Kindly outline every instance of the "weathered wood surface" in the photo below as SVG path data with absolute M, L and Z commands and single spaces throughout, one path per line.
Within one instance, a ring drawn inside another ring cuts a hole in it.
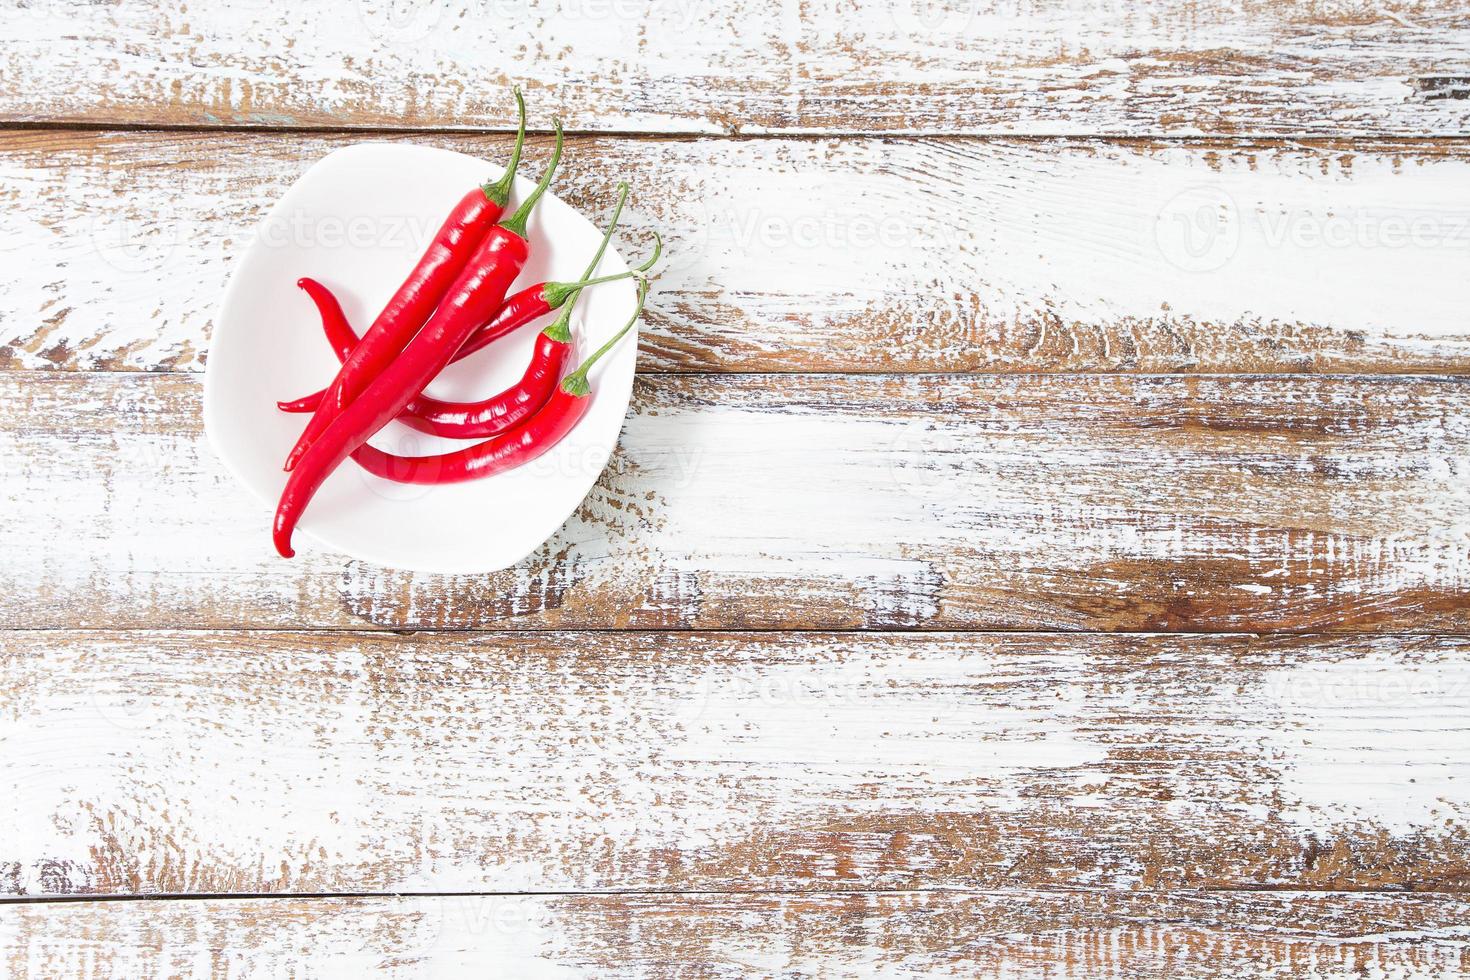
M 1064 887 L 1470 890 L 1470 640 L 1438 637 L 1111 636 L 1100 634 L 420 634 L 29 631 L 0 634 L 0 782 L 6 786 L 0 889 L 10 895 L 406 892 Z
M 1470 153 L 1470 11 L 1456 0 L 1005 4 L 995 0 L 482 5 L 477 3 L 0 3 L 0 533 L 0 962 L 12 976 L 454 974 L 490 968 L 509 976 L 1438 976 L 1470 971 L 1470 638 L 1470 602 L 1470 383 Z M 197 376 L 203 365 L 215 303 L 259 216 L 314 159 L 361 138 L 407 139 L 503 158 L 507 138 L 442 131 L 507 129 L 510 82 L 578 131 L 560 189 L 590 214 L 621 175 L 639 191 L 624 247 L 664 230 L 671 248 L 641 353 L 642 380 L 614 463 L 569 525 L 516 570 L 469 578 L 399 574 L 308 549 L 292 564 L 270 554 L 266 506 L 239 489 L 203 444 Z M 1118 634 L 882 632 L 891 628 L 1150 631 Z M 520 892 L 565 894 L 310 898 L 310 893 Z M 1271 378 L 1289 372 L 1428 376 Z M 1182 631 L 1320 631 L 1304 637 Z
M 295 899 L 80 903 L 0 907 L 0 959 L 11 976 L 109 978 L 365 975 L 418 977 L 475 974 L 516 977 L 934 977 L 1076 977 L 1088 980 L 1121 980 L 1268 976 L 1294 980 L 1335 977 L 1421 978 L 1457 975 L 1470 969 L 1465 927 L 1470 904 L 1447 896 L 1254 894 L 1157 895 L 1104 892 L 1017 891 L 990 893 L 666 896 L 632 895 Z
M 1265 371 L 1464 372 L 1470 359 L 1470 146 L 1453 142 L 1374 145 L 1270 143 L 1199 144 L 952 140 L 656 140 L 574 139 L 558 188 L 590 215 L 605 207 L 614 176 L 626 176 L 637 189 L 624 247 L 641 250 L 655 225 L 669 237 L 669 256 L 643 336 L 643 367 L 653 371 Z M 0 132 L 0 365 L 16 368 L 199 370 L 208 346 L 210 323 L 230 270 L 264 212 L 313 161 L 360 136 L 35 132 Z M 505 138 L 417 135 L 413 139 L 504 160 Z M 302 241 L 326 247 L 345 230 L 324 222 L 306 224 Z M 372 229 L 386 237 L 411 233 L 400 216 L 371 213 Z
M 1065 376 L 671 376 L 641 380 L 614 459 L 578 513 L 534 555 L 503 573 L 457 577 L 389 571 L 329 554 L 304 539 L 297 560 L 279 560 L 269 544 L 270 505 L 247 494 L 216 460 L 202 435 L 196 375 L 0 373 L 0 504 L 8 518 L 0 527 L 0 624 L 12 627 L 342 627 L 947 628 L 1184 630 L 1464 631 L 1470 623 L 1470 383 L 1460 379 Z M 349 466 L 338 479 L 366 479 Z
M 558 112 L 573 128 L 609 131 L 701 132 L 875 132 L 1151 134 L 1464 134 L 1470 126 L 1470 17 L 1459 0 L 1368 0 L 1364 2 L 1173 0 L 1151 4 L 1070 0 L 1018 4 L 995 0 L 667 2 L 416 3 L 381 0 L 285 7 L 262 1 L 184 5 L 138 0 L 99 4 L 49 4 L 7 0 L 0 39 L 0 119 L 200 126 L 508 127 L 514 122 L 509 84 L 523 83 L 541 121 Z

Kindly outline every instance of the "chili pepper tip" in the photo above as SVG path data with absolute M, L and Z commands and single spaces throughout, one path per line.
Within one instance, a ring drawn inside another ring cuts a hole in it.
M 279 508 L 273 523 L 273 542 L 279 555 L 288 559 L 294 557 L 295 552 L 291 545 L 291 540 L 293 527 L 289 526 Z

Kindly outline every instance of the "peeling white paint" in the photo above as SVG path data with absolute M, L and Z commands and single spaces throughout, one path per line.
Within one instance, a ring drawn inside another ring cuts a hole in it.
M 1381 641 L 1379 650 L 1348 661 L 1299 665 L 1267 673 L 1259 685 L 1269 717 L 1262 717 L 1261 733 L 1272 758 L 1281 764 L 1287 818 L 1322 833 L 1342 833 L 1347 826 L 1360 823 L 1401 835 L 1464 824 L 1470 816 L 1470 658 L 1462 648 L 1439 652 L 1412 663 L 1394 653 L 1392 641 Z
M 25 891 L 497 891 L 730 886 L 781 889 L 827 881 L 869 887 L 1062 881 L 1071 886 L 1283 886 L 1299 879 L 1304 841 L 1354 835 L 1372 845 L 1359 856 L 1368 880 L 1435 873 L 1416 855 L 1455 845 L 1470 813 L 1470 740 L 1465 737 L 1470 660 L 1458 639 L 1392 638 L 1253 641 L 1243 636 L 684 634 L 675 656 L 665 634 L 554 634 L 533 640 L 468 634 L 408 638 L 247 633 L 68 633 L 4 634 L 10 682 L 0 703 L 0 773 L 12 787 L 0 872 L 13 862 L 22 874 L 8 886 Z
M 1427 380 L 1027 378 L 668 379 L 641 387 L 611 468 L 578 514 L 536 555 L 501 576 L 460 578 L 394 573 L 311 552 L 284 563 L 269 549 L 267 512 L 233 483 L 203 446 L 193 418 L 197 383 L 178 377 L 115 375 L 67 380 L 11 374 L 4 395 L 16 411 L 0 434 L 0 499 L 16 517 L 0 528 L 12 625 L 456 625 L 627 625 L 628 614 L 704 624 L 804 625 L 1095 627 L 1096 605 L 1132 616 L 1128 606 L 1198 596 L 1194 624 L 1231 629 L 1272 622 L 1330 627 L 1356 608 L 1380 608 L 1373 621 L 1411 623 L 1425 593 L 1449 594 L 1470 584 L 1470 486 L 1464 471 L 1470 428 L 1460 384 Z
M 513 110 L 499 83 L 517 79 L 574 128 L 668 132 L 942 132 L 1118 135 L 1159 134 L 1411 135 L 1464 133 L 1468 117 L 1456 100 L 1427 100 L 1409 82 L 1470 61 L 1470 35 L 1453 0 L 1420 0 L 1398 13 L 1304 3 L 1158 2 L 1147 7 L 1073 0 L 1050 3 L 745 0 L 732 5 L 683 0 L 649 3 L 411 4 L 366 0 L 342 6 L 290 8 L 249 0 L 184 10 L 137 1 L 92 11 L 65 5 L 21 6 L 8 15 L 3 52 L 13 68 L 4 94 L 11 117 L 201 123 L 399 125 L 454 128 L 509 125 Z M 1234 52 L 1223 68 L 1219 51 Z
M 629 243 L 658 227 L 669 245 L 643 344 L 644 368 L 735 370 L 1238 370 L 1462 369 L 1469 357 L 1470 157 L 1452 147 L 1337 150 L 1320 147 L 1213 148 L 1167 144 L 1123 146 L 1081 142 L 784 140 L 604 141 L 573 143 L 564 195 L 582 203 L 606 200 L 605 173 L 625 173 L 639 190 L 625 225 Z M 0 335 L 21 367 L 198 368 L 207 348 L 209 324 L 229 268 L 260 212 L 313 160 L 346 141 L 340 137 L 90 136 L 60 150 L 18 142 L 0 153 L 0 183 L 16 214 L 0 225 Z M 428 141 L 484 154 L 484 140 L 443 136 Z M 161 155 L 209 162 L 183 171 L 152 166 Z M 400 219 L 367 213 L 374 230 L 395 235 Z M 361 323 L 370 313 L 346 295 L 347 311 Z
M 0 907 L 0 930 L 13 972 L 82 977 L 208 975 L 290 976 L 327 971 L 405 977 L 463 974 L 492 963 L 522 978 L 598 975 L 627 979 L 694 969 L 711 975 L 1014 978 L 1057 972 L 1090 980 L 1164 980 L 1181 975 L 1210 976 L 1243 961 L 1273 975 L 1313 980 L 1349 974 L 1383 980 L 1453 974 L 1463 963 L 1466 903 L 1453 896 L 1288 893 L 1185 895 L 1019 889 L 993 892 L 962 891 L 785 895 L 414 896 L 347 899 L 251 899 Z

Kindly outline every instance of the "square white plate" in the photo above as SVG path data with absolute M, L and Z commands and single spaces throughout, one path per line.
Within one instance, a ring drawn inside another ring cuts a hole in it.
M 286 478 L 281 463 L 310 416 L 280 412 L 275 403 L 323 388 L 338 370 L 314 307 L 295 282 L 304 275 L 318 279 L 335 292 L 355 330 L 361 334 L 408 273 L 453 205 L 470 189 L 503 174 L 503 166 L 453 151 L 404 144 L 362 143 L 335 151 L 305 172 L 262 221 L 232 275 L 215 322 L 205 377 L 204 414 L 207 436 L 225 465 L 269 506 L 261 511 L 260 547 L 270 550 L 270 517 Z M 553 534 L 580 505 L 608 461 L 628 408 L 636 360 L 637 328 L 592 370 L 592 404 L 576 429 L 543 457 L 519 469 L 466 483 L 435 487 L 399 485 L 370 476 L 349 460 L 329 478 L 310 505 L 298 530 L 318 546 L 375 564 L 404 569 L 451 573 L 482 573 L 513 565 Z M 531 257 L 514 290 L 540 281 L 576 281 L 600 243 L 601 230 L 549 192 L 538 204 L 529 226 Z M 431 395 L 453 399 L 482 398 L 502 390 L 521 376 L 542 323 L 526 327 L 451 366 L 427 389 Z M 634 286 L 626 280 L 587 289 L 571 321 L 576 341 L 573 365 L 625 323 L 637 300 Z M 395 421 L 370 440 L 374 446 L 404 455 L 422 455 L 469 445 L 415 432 Z M 611 246 L 598 269 L 601 275 L 625 271 L 628 266 Z M 535 182 L 519 176 L 507 213 L 530 192 Z M 522 173 L 531 172 L 538 161 L 524 161 Z M 616 188 L 607 187 L 609 215 Z

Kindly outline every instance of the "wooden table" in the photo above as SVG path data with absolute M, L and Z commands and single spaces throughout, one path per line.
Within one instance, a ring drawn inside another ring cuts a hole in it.
M 1461 0 L 1045 2 L 713 0 L 296 4 L 6 1 L 0 27 L 0 697 L 0 957 L 12 976 L 926 976 L 1435 976 L 1470 969 L 1470 194 L 1470 13 Z M 561 190 L 580 207 L 602 204 L 617 176 L 636 186 L 630 241 L 660 227 L 672 253 L 646 322 L 634 400 L 616 457 L 576 517 L 514 570 L 475 578 L 402 573 L 307 549 L 289 564 L 270 553 L 267 511 L 228 475 L 204 443 L 198 405 L 214 307 L 256 220 L 304 169 L 331 149 L 369 138 L 408 141 L 503 157 L 513 81 L 573 131 Z

